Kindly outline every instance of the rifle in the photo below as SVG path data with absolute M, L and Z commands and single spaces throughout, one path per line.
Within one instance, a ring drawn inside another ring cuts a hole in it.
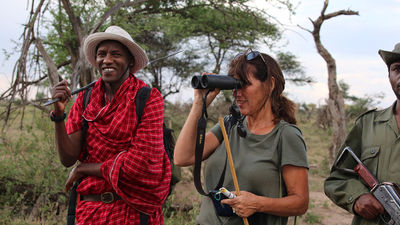
M 380 183 L 377 179 L 368 169 L 355 154 L 350 147 L 347 146 L 339 156 L 333 167 L 341 171 L 354 174 L 358 174 L 364 182 L 369 186 L 370 192 L 380 203 L 384 207 L 385 211 L 385 215 L 380 215 L 381 219 L 387 224 L 392 225 L 400 225 L 400 189 L 398 185 L 394 183 L 388 182 L 384 182 Z M 340 165 L 346 153 L 350 153 L 350 154 L 357 164 L 354 169 L 343 168 L 339 167 L 339 163 Z

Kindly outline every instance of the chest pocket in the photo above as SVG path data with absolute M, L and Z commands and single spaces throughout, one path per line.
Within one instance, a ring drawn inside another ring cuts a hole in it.
M 380 146 L 372 146 L 363 149 L 360 160 L 364 163 L 366 167 L 370 170 L 373 175 L 377 177 L 379 162 L 379 160 Z

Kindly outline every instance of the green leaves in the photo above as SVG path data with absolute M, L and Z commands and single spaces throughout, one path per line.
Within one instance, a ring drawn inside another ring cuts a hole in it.
M 298 85 L 310 84 L 310 83 L 314 82 L 312 78 L 308 76 L 306 76 L 304 71 L 302 67 L 301 68 L 301 63 L 297 60 L 296 56 L 289 52 L 279 52 L 277 55 L 277 60 L 279 63 L 285 75 L 286 80 L 293 82 Z

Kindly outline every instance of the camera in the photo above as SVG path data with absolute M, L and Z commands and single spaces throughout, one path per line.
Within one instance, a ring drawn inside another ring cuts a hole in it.
M 193 88 L 198 89 L 218 89 L 223 90 L 240 89 L 242 86 L 242 82 L 236 79 L 231 76 L 225 75 L 205 75 L 201 76 L 194 76 L 191 81 L 191 84 Z

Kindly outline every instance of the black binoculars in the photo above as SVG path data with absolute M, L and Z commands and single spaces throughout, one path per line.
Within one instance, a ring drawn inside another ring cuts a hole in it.
M 242 82 L 236 79 L 231 76 L 225 75 L 204 75 L 200 76 L 194 76 L 191 81 L 191 84 L 193 88 L 198 89 L 218 89 L 223 90 L 240 89 L 242 86 Z

